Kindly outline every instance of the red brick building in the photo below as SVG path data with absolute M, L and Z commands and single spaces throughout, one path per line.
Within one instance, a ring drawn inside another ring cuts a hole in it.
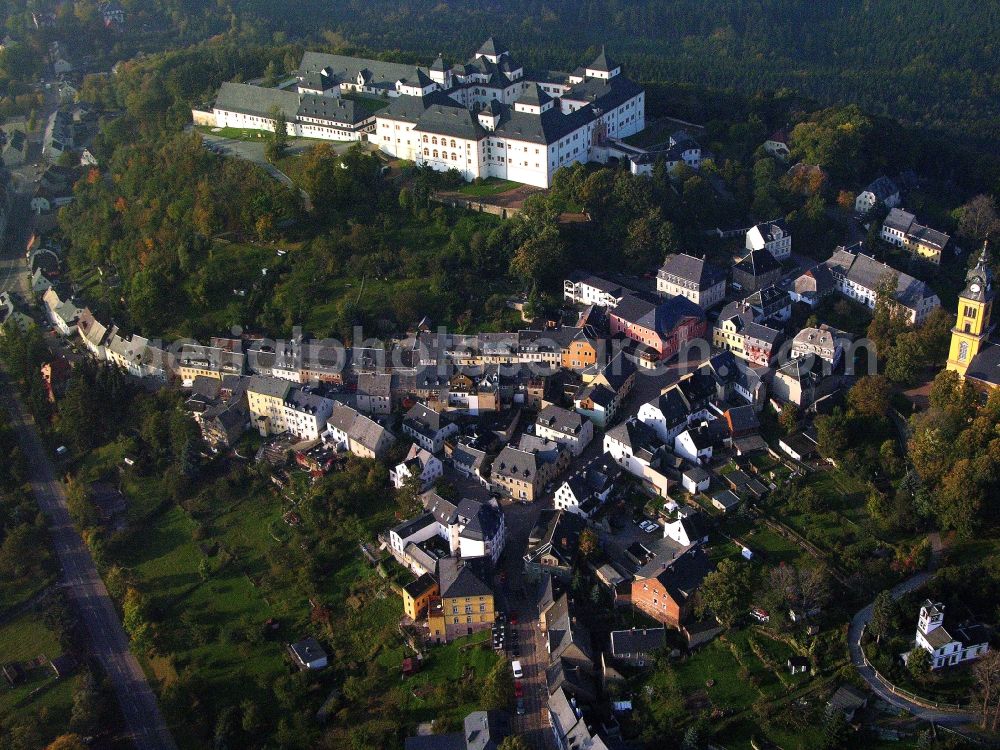
M 631 588 L 631 601 L 634 606 L 654 619 L 670 627 L 679 628 L 689 614 L 695 591 L 712 568 L 709 558 L 701 547 L 694 547 L 674 559 L 661 561 L 654 559 L 637 572 Z

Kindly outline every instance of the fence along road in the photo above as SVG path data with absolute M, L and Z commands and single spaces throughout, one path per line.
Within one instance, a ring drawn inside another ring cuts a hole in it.
M 31 487 L 40 508 L 50 520 L 50 535 L 62 569 L 62 584 L 77 608 L 83 625 L 88 633 L 92 651 L 101 664 L 116 694 L 130 739 L 138 750 L 176 750 L 176 745 L 159 710 L 154 694 L 137 660 L 129 649 L 129 641 L 91 555 L 71 522 L 62 485 L 57 478 L 32 418 L 26 411 L 4 374 L 0 372 L 0 406 L 9 412 L 11 425 L 15 430 L 28 463 Z

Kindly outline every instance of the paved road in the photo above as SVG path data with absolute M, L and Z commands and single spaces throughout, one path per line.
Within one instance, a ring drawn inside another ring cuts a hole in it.
M 860 641 L 863 630 L 872 617 L 873 602 L 857 613 L 852 620 L 848 636 L 850 654 L 852 662 L 862 677 L 874 693 L 891 705 L 906 711 L 920 719 L 939 724 L 952 725 L 964 724 L 976 719 L 972 712 L 944 711 L 927 708 L 906 699 L 893 693 L 876 679 L 873 668 L 865 664 L 861 651 Z M 897 599 L 922 587 L 930 579 L 932 572 L 921 572 L 891 589 L 892 596 Z
M 5 377 L 0 377 L 0 405 L 9 412 L 11 420 L 29 464 L 32 490 L 41 509 L 49 517 L 52 542 L 62 567 L 62 584 L 76 605 L 89 636 L 93 653 L 100 662 L 115 690 L 130 737 L 139 750 L 175 750 L 176 746 L 158 708 L 155 697 L 138 662 L 129 649 L 129 643 L 114 606 L 88 550 L 70 521 L 64 490 L 53 469 L 34 423 Z

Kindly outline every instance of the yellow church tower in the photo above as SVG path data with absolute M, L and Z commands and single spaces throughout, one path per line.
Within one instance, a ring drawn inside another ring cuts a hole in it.
M 967 274 L 965 287 L 958 297 L 957 321 L 952 333 L 947 369 L 955 371 L 964 377 L 973 359 L 978 353 L 989 336 L 991 311 L 993 297 L 992 274 L 989 267 L 986 243 L 977 263 Z

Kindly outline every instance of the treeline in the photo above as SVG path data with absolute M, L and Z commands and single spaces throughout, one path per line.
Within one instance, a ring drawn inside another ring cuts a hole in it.
M 603 43 L 628 66 L 630 74 L 642 81 L 687 84 L 746 93 L 766 89 L 793 88 L 826 103 L 858 102 L 866 109 L 985 143 L 1000 138 L 1000 118 L 995 105 L 1000 83 L 995 61 L 1000 15 L 995 7 L 969 0 L 942 5 L 929 0 L 875 4 L 852 0 L 818 4 L 800 0 L 767 0 L 750 4 L 733 0 L 684 0 L 668 3 L 657 0 L 558 0 L 541 5 L 523 0 L 499 4 L 478 0 L 429 6 L 416 0 L 337 3 L 334 8 L 310 0 L 279 11 L 261 0 L 244 0 L 234 5 L 240 13 L 261 19 L 291 35 L 301 35 L 321 12 L 336 40 L 373 50 L 395 50 L 422 61 L 442 50 L 454 61 L 464 61 L 489 32 L 503 38 L 526 65 L 544 69 L 571 70 L 590 59 Z

